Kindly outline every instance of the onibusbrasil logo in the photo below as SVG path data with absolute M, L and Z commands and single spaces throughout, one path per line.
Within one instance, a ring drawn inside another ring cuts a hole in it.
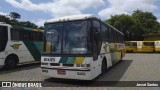
M 2 82 L 2 86 L 0 87 L 42 87 L 42 84 L 41 83 L 33 82 Z

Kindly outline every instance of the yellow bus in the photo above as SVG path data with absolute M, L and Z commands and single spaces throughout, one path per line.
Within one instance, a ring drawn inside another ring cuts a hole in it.
M 126 53 L 130 53 L 137 52 L 137 41 L 126 41 L 125 44 L 125 51 Z
M 160 52 L 160 40 L 156 40 L 158 41 L 155 41 L 155 52 Z
M 155 52 L 155 48 L 154 41 L 137 41 L 137 51 L 140 52 Z

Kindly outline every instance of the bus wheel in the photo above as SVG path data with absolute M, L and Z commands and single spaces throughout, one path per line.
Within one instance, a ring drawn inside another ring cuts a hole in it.
M 126 53 L 129 53 L 129 50 L 127 50 Z
M 121 51 L 121 61 L 123 57 L 123 53 Z
M 104 74 L 107 69 L 107 63 L 105 59 L 102 61 L 101 74 Z
M 10 69 L 16 67 L 18 62 L 17 63 L 18 59 L 18 58 L 14 56 L 8 56 L 6 59 L 5 63 L 5 67 L 6 69 Z
M 130 53 L 133 53 L 135 51 L 131 50 Z

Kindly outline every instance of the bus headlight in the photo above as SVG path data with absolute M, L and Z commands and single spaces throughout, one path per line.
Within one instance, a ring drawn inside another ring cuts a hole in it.
M 81 64 L 81 67 L 85 67 L 85 64 Z
M 76 67 L 80 67 L 81 65 L 80 64 L 76 64 Z

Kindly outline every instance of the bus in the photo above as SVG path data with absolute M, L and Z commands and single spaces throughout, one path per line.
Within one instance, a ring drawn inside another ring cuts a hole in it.
M 152 41 L 137 41 L 137 51 L 140 52 L 155 52 L 155 47 L 154 43 L 156 42 Z
M 137 41 L 125 41 L 125 52 L 128 53 L 132 53 L 137 52 Z
M 68 79 L 87 80 L 91 80 L 95 78 L 99 75 L 104 73 L 108 68 L 114 65 L 118 62 L 121 61 L 125 54 L 124 34 L 119 31 L 110 25 L 105 23 L 92 14 L 83 14 L 81 15 L 74 15 L 57 18 L 49 20 L 46 21 L 44 25 L 45 29 L 44 30 L 44 46 L 41 58 L 41 67 L 43 75 L 49 77 Z
M 43 41 L 42 43 L 43 37 L 43 30 L 29 28 L 17 26 L 10 25 L 3 22 L 0 22 L 0 67 L 9 68 L 7 69 L 13 68 L 17 66 L 17 64 L 29 63 L 30 62 L 39 61 L 40 63 L 41 57 L 42 48 Z
M 160 52 L 160 40 L 156 40 L 158 41 L 155 41 L 155 52 Z

